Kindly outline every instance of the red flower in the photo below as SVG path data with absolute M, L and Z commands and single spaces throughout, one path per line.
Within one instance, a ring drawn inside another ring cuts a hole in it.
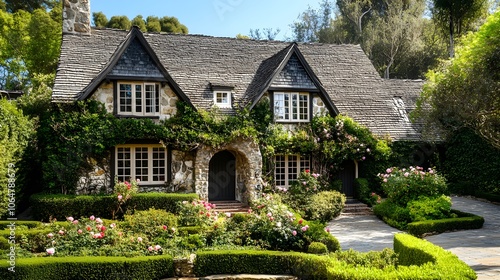
M 91 230 L 91 227 L 90 226 L 86 226 L 86 230 L 89 231 Z
M 101 231 L 103 234 L 106 230 L 106 227 L 104 226 L 101 227 Z
M 310 170 L 308 169 L 305 170 L 306 173 L 310 173 Z
M 297 222 L 300 224 L 304 223 L 303 222 L 303 220 L 301 219 Z
M 168 227 L 165 225 L 162 226 L 164 230 L 167 230 Z

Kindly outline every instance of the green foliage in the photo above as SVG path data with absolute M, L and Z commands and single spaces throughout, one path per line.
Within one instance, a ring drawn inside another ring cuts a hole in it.
M 124 221 L 122 225 L 125 229 L 131 231 L 145 234 L 150 238 L 154 239 L 163 232 L 170 229 L 177 227 L 177 218 L 174 214 L 167 212 L 164 210 L 159 210 L 152 208 L 151 209 L 142 211 L 135 211 L 134 214 L 124 216 Z
M 15 273 L 8 271 L 8 262 L 2 262 L 0 274 L 0 278 L 5 280 L 16 279 L 80 279 L 84 274 L 86 279 L 117 279 L 129 278 L 132 279 L 162 279 L 174 276 L 173 257 L 166 255 L 162 256 L 153 256 L 129 258 L 121 257 L 77 257 L 55 258 L 38 258 L 16 259 Z
M 215 205 L 205 201 L 196 199 L 192 201 L 183 201 L 178 203 L 180 209 L 179 214 L 179 224 L 182 226 L 209 227 L 213 225 L 217 219 L 217 215 L 215 209 Z
M 103 218 L 111 218 L 114 210 L 116 198 L 115 196 L 107 196 L 101 195 L 97 196 L 73 195 L 47 195 L 40 194 L 31 196 L 30 201 L 33 209 L 32 212 L 35 220 L 41 220 L 46 221 L 53 217 L 62 220 L 69 216 L 80 217 L 92 213 Z M 127 204 L 124 212 L 137 210 L 147 210 L 151 208 L 160 209 L 176 214 L 180 211 L 177 203 L 185 200 L 190 201 L 198 197 L 196 194 L 180 194 L 158 193 L 141 193 L 134 196 Z
M 437 173 L 436 171 L 430 168 L 425 172 L 422 167 L 416 167 L 404 168 L 400 169 L 396 167 L 388 168 L 385 174 L 380 174 L 382 181 L 382 187 L 388 198 L 393 202 L 401 206 L 406 207 L 409 201 L 417 200 L 420 196 L 436 197 L 446 193 L 447 189 L 445 178 Z
M 315 194 L 311 196 L 310 202 L 305 210 L 305 218 L 311 220 L 315 220 L 320 221 L 325 223 L 330 221 L 334 218 L 340 215 L 344 207 L 346 196 L 336 191 L 323 191 Z
M 311 254 L 317 254 L 319 255 L 328 253 L 328 249 L 326 245 L 320 242 L 311 242 L 311 243 L 308 247 L 307 252 Z
M 450 217 L 451 205 L 452 205 L 450 197 L 444 195 L 440 195 L 442 196 L 432 198 L 430 197 L 421 197 L 416 200 L 410 201 L 407 206 L 408 207 L 411 219 L 414 222 L 430 220 L 435 220 L 444 219 Z
M 8 204 L 12 203 L 11 208 L 15 208 L 16 200 L 22 199 L 19 193 L 19 185 L 15 184 L 18 176 L 19 164 L 26 148 L 33 136 L 33 124 L 28 118 L 23 115 L 22 111 L 18 110 L 15 103 L 6 100 L 2 98 L 0 101 L 0 119 L 2 120 L 0 124 L 0 216 L 6 215 L 8 208 Z
M 100 12 L 93 12 L 93 21 L 96 27 L 106 27 L 125 30 L 129 30 L 133 25 L 137 26 L 144 32 L 162 32 L 175 33 L 188 34 L 188 28 L 180 22 L 176 17 L 172 17 L 166 16 L 159 18 L 155 16 L 148 16 L 145 21 L 142 15 L 138 15 L 130 21 L 127 16 L 112 16 L 109 21 L 104 13 Z
M 426 271 L 422 271 L 422 276 L 426 272 L 433 272 L 436 278 L 455 279 L 476 279 L 476 274 L 470 267 L 450 252 L 425 240 L 422 240 L 407 234 L 396 234 L 394 237 L 394 250 L 398 255 L 399 265 L 404 266 L 415 265 L 425 267 Z M 434 264 L 432 268 L 425 264 L 428 263 Z
M 462 194 L 470 194 L 474 195 L 478 192 L 488 193 L 500 195 L 500 166 L 500 150 L 493 147 L 472 131 L 468 129 L 464 129 L 456 132 L 446 144 L 446 160 L 443 165 L 443 172 L 450 184 L 450 189 L 453 193 Z
M 350 265 L 356 266 L 371 267 L 375 268 L 382 269 L 389 266 L 398 266 L 398 256 L 392 249 L 386 248 L 381 251 L 371 251 L 367 253 L 358 252 L 351 249 L 344 251 L 339 251 L 335 252 L 333 256 L 337 259 Z
M 27 228 L 32 229 L 30 228 L 35 228 L 41 225 L 41 222 L 35 221 L 23 221 L 17 220 L 19 221 L 15 221 L 16 228 L 19 228 L 20 226 L 24 226 Z M 10 224 L 11 226 L 12 221 L 0 221 L 0 230 L 7 229 Z
M 374 206 L 373 209 L 375 215 L 391 226 L 402 230 L 406 229 L 407 225 L 411 220 L 409 210 L 405 207 L 400 206 L 387 199 L 387 200 L 381 202 L 381 203 Z
M 500 25 L 500 10 L 487 18 L 487 20 L 476 33 L 471 33 L 461 40 L 461 46 L 457 49 L 455 58 L 444 62 L 436 69 L 430 71 L 427 75 L 428 80 L 418 104 L 417 111 L 421 117 L 424 117 L 432 133 L 437 125 L 450 135 L 457 130 L 464 127 L 470 128 L 497 149 L 500 147 L 500 132 L 498 128 L 500 124 L 500 89 L 499 85 L 500 77 L 499 72 L 500 58 L 497 47 L 500 43 L 500 36 L 498 32 Z M 486 1 L 465 1 L 473 5 L 486 3 Z M 470 12 L 458 8 L 457 12 Z M 458 0 L 457 4 L 463 2 Z
M 425 234 L 442 233 L 442 232 L 459 230 L 478 229 L 482 227 L 484 223 L 484 218 L 479 216 L 475 215 L 454 210 L 451 211 L 458 217 L 442 219 L 438 220 L 432 220 L 416 222 L 409 223 L 407 229 L 408 233 L 417 236 L 422 236 Z

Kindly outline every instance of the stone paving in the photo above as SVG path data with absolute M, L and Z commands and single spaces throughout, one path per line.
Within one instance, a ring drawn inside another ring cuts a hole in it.
M 453 209 L 479 215 L 485 218 L 485 223 L 482 229 L 452 232 L 426 237 L 427 240 L 450 251 L 456 255 L 475 270 L 480 280 L 485 280 L 500 279 L 500 206 L 490 203 L 464 197 L 452 197 Z M 346 216 L 342 215 L 328 224 L 330 231 L 339 241 L 343 250 L 353 249 L 362 252 L 375 251 L 379 251 L 385 248 L 393 248 L 393 235 L 399 231 L 387 225 L 383 222 L 373 215 L 363 216 Z

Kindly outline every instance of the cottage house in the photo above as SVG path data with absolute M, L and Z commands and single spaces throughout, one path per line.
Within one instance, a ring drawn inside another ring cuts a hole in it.
M 420 134 L 408 118 L 408 111 L 412 109 L 422 85 L 421 81 L 385 80 L 381 78 L 359 45 L 310 44 L 269 41 L 242 40 L 195 35 L 144 33 L 134 26 L 130 31 L 90 28 L 90 9 L 88 0 L 64 1 L 63 36 L 60 59 L 53 91 L 53 102 L 61 103 L 92 99 L 102 102 L 108 111 L 119 118 L 149 118 L 155 120 L 167 119 L 176 114 L 176 102 L 184 101 L 198 110 L 210 110 L 214 107 L 226 114 L 233 114 L 238 108 L 245 107 L 251 109 L 263 98 L 269 99 L 275 122 L 290 126 L 310 122 L 314 115 L 329 114 L 346 114 L 378 135 L 388 135 L 395 140 L 419 140 Z M 140 179 L 142 187 L 158 191 L 165 190 L 165 185 L 176 185 L 210 200 L 235 200 L 246 202 L 261 187 L 262 157 L 257 144 L 251 139 L 241 139 L 220 147 L 201 146 L 193 153 L 187 153 L 163 146 L 159 141 L 143 141 L 134 142 L 114 147 L 109 166 L 97 169 L 92 174 L 82 175 L 79 185 L 81 191 L 93 183 L 109 189 L 115 176 L 122 181 L 132 177 Z M 308 155 L 280 155 L 273 159 L 276 163 L 274 174 L 276 185 L 286 187 L 303 169 L 311 168 Z M 352 181 L 357 175 L 357 162 L 347 162 L 341 177 L 344 181 L 346 195 L 352 195 Z

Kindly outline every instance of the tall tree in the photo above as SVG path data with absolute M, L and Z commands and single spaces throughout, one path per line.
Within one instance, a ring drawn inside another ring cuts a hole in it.
M 260 29 L 250 29 L 250 33 L 249 38 L 256 40 L 271 40 L 269 41 L 275 40 L 276 36 L 279 34 L 280 30 L 278 29 L 274 30 L 271 28 L 264 28 L 262 32 L 261 33 Z
M 108 20 L 105 14 L 101 12 L 95 12 L 91 15 L 93 16 L 93 21 L 95 26 L 99 28 L 102 28 L 107 26 L 108 22 Z
M 165 16 L 160 19 L 161 31 L 165 32 L 186 34 L 188 33 L 188 29 L 185 25 L 181 24 L 177 18 L 175 17 L 174 17 Z
M 110 28 L 126 30 L 129 30 L 131 26 L 131 23 L 128 17 L 126 16 L 112 16 L 108 22 L 106 26 L 106 27 Z
M 428 80 L 418 104 L 417 112 L 426 119 L 430 128 L 438 125 L 448 132 L 453 132 L 465 127 L 472 129 L 496 148 L 500 149 L 500 20 L 500 10 L 489 17 L 484 25 L 480 27 L 478 32 L 467 35 L 462 41 L 462 45 L 456 48 L 456 57 L 445 62 L 436 69 L 428 73 Z
M 132 19 L 131 24 L 133 26 L 138 26 L 141 31 L 146 32 L 147 30 L 146 24 L 145 20 L 144 20 L 142 15 L 138 15 Z
M 11 13 L 15 13 L 19 10 L 23 10 L 28 12 L 32 12 L 36 10 L 37 9 L 51 9 L 61 4 L 60 0 L 5 0 L 5 6 L 7 11 Z
M 146 20 L 147 31 L 152 32 L 160 32 L 161 30 L 161 26 L 159 18 L 155 16 L 148 16 Z
M 317 10 L 310 7 L 305 11 L 299 15 L 299 21 L 294 22 L 291 26 L 294 34 L 294 40 L 300 42 L 318 42 L 321 30 L 327 29 L 330 27 L 332 10 L 332 4 L 327 0 L 323 0 L 320 4 L 320 9 Z
M 488 0 L 434 0 L 430 3 L 433 4 L 431 8 L 433 19 L 442 26 L 445 31 L 446 29 L 449 36 L 449 53 L 450 57 L 454 57 L 454 52 L 455 38 L 461 36 L 464 32 L 469 31 L 476 21 L 487 14 L 488 6 Z
M 352 36 L 351 43 L 361 43 L 363 34 L 363 18 L 371 11 L 373 7 L 372 0 L 337 0 L 337 6 L 339 10 L 345 19 L 348 19 L 354 33 L 350 35 Z

